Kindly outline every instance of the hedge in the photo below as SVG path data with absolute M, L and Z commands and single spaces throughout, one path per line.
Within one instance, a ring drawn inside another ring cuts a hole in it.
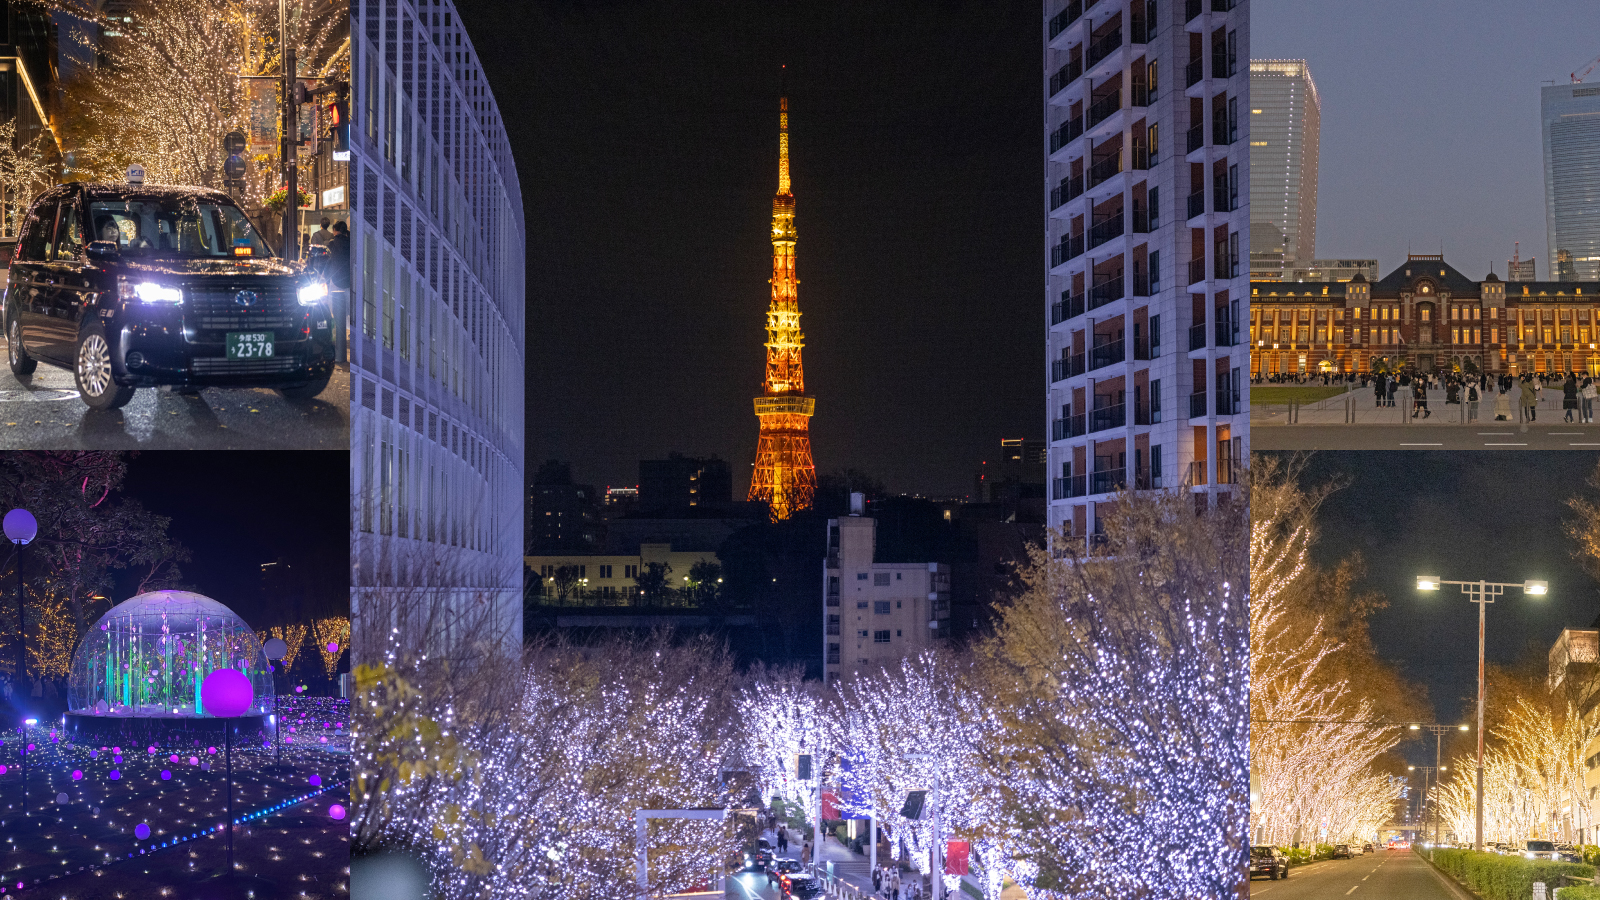
M 1543 882 L 1552 887 L 1559 884 L 1563 875 L 1593 878 L 1597 869 L 1592 865 L 1529 859 L 1519 856 L 1475 852 L 1470 850 L 1441 848 L 1431 851 L 1433 862 L 1441 869 L 1487 900 L 1526 900 L 1531 894 L 1533 882 Z M 1580 895 L 1563 895 L 1574 900 L 1584 900 Z
M 1600 900 L 1600 887 L 1588 885 L 1577 885 L 1558 889 L 1555 900 Z

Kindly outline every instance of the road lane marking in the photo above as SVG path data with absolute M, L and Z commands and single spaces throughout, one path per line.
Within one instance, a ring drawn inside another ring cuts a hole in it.
M 1402 442 L 1399 446 L 1442 446 L 1442 443 L 1408 443 Z
M 1498 432 L 1493 432 L 1487 433 L 1481 432 L 1476 434 L 1480 436 L 1509 436 L 1514 434 L 1514 432 L 1506 432 L 1502 433 Z
M 1600 446 L 1600 443 L 1583 443 L 1571 442 L 1568 446 L 1581 447 L 1591 447 Z
M 1527 446 L 1526 443 L 1496 442 L 1485 442 L 1484 446 Z
M 1352 887 L 1349 891 L 1346 892 L 1346 896 L 1352 893 L 1357 889 L 1358 889 L 1360 885 L 1357 885 Z
M 1565 433 L 1551 432 L 1546 435 L 1553 436 L 1579 436 L 1584 434 L 1584 432 L 1577 432 Z

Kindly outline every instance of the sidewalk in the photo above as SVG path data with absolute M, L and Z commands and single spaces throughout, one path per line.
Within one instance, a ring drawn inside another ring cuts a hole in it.
M 831 836 L 825 837 L 820 849 L 814 856 L 819 872 L 829 872 L 828 864 L 832 863 L 832 875 L 857 889 L 865 896 L 873 896 L 872 890 L 870 857 L 865 854 L 856 854 Z M 972 900 L 983 897 L 978 881 L 970 876 L 964 876 L 962 900 Z M 1013 885 L 1005 890 L 999 900 L 1026 900 L 1026 896 L 1020 887 Z M 902 875 L 903 883 L 908 884 L 919 877 L 921 873 L 907 872 Z M 790 855 L 799 859 L 798 844 L 790 843 Z M 776 832 L 769 831 L 761 835 L 775 844 Z M 890 860 L 880 857 L 880 865 L 887 864 Z M 953 900 L 958 896 L 953 893 L 948 895 Z
M 1488 393 L 1479 401 L 1476 420 L 1469 420 L 1468 403 L 1446 404 L 1446 390 L 1441 388 L 1427 391 L 1429 416 L 1412 418 L 1413 404 L 1411 392 L 1404 388 L 1396 391 L 1393 407 L 1377 407 L 1372 389 L 1357 388 L 1344 394 L 1318 401 L 1299 404 L 1291 423 L 1289 405 L 1251 405 L 1251 425 L 1402 425 L 1481 425 L 1494 422 L 1494 394 Z M 1595 426 L 1564 422 L 1561 391 L 1547 389 L 1537 409 L 1536 424 L 1560 424 L 1586 428 Z M 1510 419 L 1502 425 L 1520 424 L 1520 393 L 1513 389 Z

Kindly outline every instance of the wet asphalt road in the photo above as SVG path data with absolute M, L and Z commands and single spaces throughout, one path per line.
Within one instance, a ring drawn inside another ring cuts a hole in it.
M 349 370 L 340 366 L 320 396 L 308 401 L 289 401 L 271 389 L 236 389 L 206 388 L 191 396 L 150 388 L 140 389 L 128 405 L 117 411 L 92 411 L 79 399 L 71 371 L 41 362 L 34 374 L 20 381 L 0 363 L 0 449 L 78 449 L 349 450 Z M 0 336 L 0 360 L 4 355 L 4 339 Z

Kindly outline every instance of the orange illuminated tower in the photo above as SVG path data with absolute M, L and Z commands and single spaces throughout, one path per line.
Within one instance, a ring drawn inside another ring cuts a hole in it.
M 748 499 L 767 503 L 773 520 L 781 520 L 812 506 L 816 482 L 809 437 L 809 419 L 814 413 L 815 398 L 805 396 L 801 355 L 804 336 L 800 329 L 795 258 L 794 198 L 790 188 L 788 157 L 787 97 L 780 99 L 779 183 L 773 206 L 773 270 L 771 297 L 767 318 L 766 369 L 763 395 L 753 400 L 760 425 L 758 446 Z

